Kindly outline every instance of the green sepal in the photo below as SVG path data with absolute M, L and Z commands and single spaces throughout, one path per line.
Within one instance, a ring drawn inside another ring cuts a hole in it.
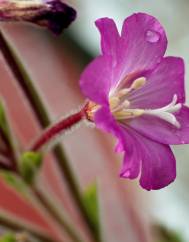
M 100 229 L 99 222 L 99 206 L 98 201 L 97 186 L 96 184 L 92 184 L 87 188 L 83 194 L 83 199 L 85 207 L 91 222 L 96 233 L 99 235 L 99 227 Z
M 38 152 L 35 152 L 30 151 L 23 153 L 20 159 L 20 163 L 19 166 L 21 175 L 24 180 L 27 184 L 32 184 L 34 181 L 36 175 L 41 167 L 42 161 L 42 154 Z
M 17 241 L 14 234 L 9 232 L 10 233 L 7 233 L 0 237 L 0 242 L 16 242 Z

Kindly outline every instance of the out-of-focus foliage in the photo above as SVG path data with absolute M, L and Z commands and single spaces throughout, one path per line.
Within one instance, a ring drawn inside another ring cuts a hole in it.
M 83 196 L 84 203 L 86 207 L 86 209 L 90 218 L 91 218 L 91 222 L 92 222 L 95 228 L 97 233 L 99 233 L 99 212 L 98 199 L 97 188 L 96 184 L 93 184 L 89 186 L 84 193 Z
M 155 225 L 154 228 L 155 235 L 158 239 L 154 242 L 183 242 L 183 240 L 178 232 L 168 229 L 161 225 Z
M 6 117 L 4 109 L 4 106 L 2 102 L 0 102 L 0 127 L 7 136 L 9 135 L 9 129 L 7 123 Z
M 15 170 L 16 166 L 16 160 L 19 152 L 18 149 L 16 140 L 13 133 L 10 125 L 10 121 L 6 111 L 6 106 L 5 106 L 3 101 L 1 99 L 0 104 L 0 144 L 1 156 L 0 167 L 5 169 L 8 170 Z
M 14 234 L 10 233 L 8 233 L 6 234 L 1 237 L 0 238 L 0 242 L 17 242 L 17 241 Z
M 15 189 L 15 190 L 23 195 L 26 195 L 27 191 L 27 189 L 28 189 L 26 185 L 21 178 L 11 172 L 7 171 L 2 171 L 0 174 L 0 175 L 7 184 L 11 187 Z
M 31 184 L 33 182 L 38 170 L 40 169 L 42 162 L 42 155 L 40 153 L 34 152 L 29 151 L 22 154 L 20 161 L 20 170 L 21 174 L 24 179 L 26 183 Z
M 189 38 L 188 24 L 189 12 L 189 0 L 160 0 L 156 1 L 136 0 L 116 0 L 92 1 L 78 0 L 78 18 L 72 27 L 72 32 L 75 39 L 87 52 L 96 56 L 99 52 L 99 34 L 94 25 L 94 21 L 98 18 L 106 16 L 115 20 L 120 30 L 123 20 L 132 13 L 143 12 L 149 13 L 157 18 L 165 28 L 169 43 L 169 47 L 166 55 L 182 56 L 185 60 L 186 74 L 186 98 L 189 103 L 189 79 L 188 75 L 189 61 L 189 44 L 188 46 Z M 153 201 L 151 204 L 151 210 L 154 216 L 153 217 L 159 222 L 173 229 L 179 230 L 182 234 L 184 241 L 189 241 L 189 232 L 188 228 L 189 212 L 189 195 L 188 190 L 189 178 L 188 174 L 189 166 L 188 158 L 189 154 L 188 144 L 181 147 L 177 146 L 173 147 L 177 160 L 177 178 L 173 185 L 159 191 L 153 192 L 147 194 L 144 190 L 139 192 L 143 195 L 147 202 L 150 196 Z

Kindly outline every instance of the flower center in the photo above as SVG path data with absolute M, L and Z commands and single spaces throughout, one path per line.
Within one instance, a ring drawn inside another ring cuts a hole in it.
M 180 103 L 177 103 L 177 97 L 176 93 L 173 97 L 172 101 L 167 105 L 161 108 L 155 109 L 144 109 L 130 108 L 130 103 L 128 99 L 127 101 L 127 95 L 130 91 L 139 89 L 144 86 L 146 82 L 146 78 L 142 77 L 136 79 L 129 88 L 122 89 L 109 98 L 109 102 L 111 111 L 115 118 L 115 119 L 119 121 L 124 120 L 135 118 L 145 114 L 145 115 L 149 115 L 157 117 L 173 125 L 178 128 L 180 128 L 180 124 L 177 120 L 174 114 L 175 112 L 179 111 L 182 106 Z
M 141 77 L 139 78 L 138 78 L 133 82 L 129 88 L 125 88 L 121 89 L 113 94 L 110 94 L 109 99 L 109 101 L 110 109 L 114 117 L 117 121 L 121 121 L 136 118 L 142 115 L 148 115 L 156 117 L 161 119 L 171 124 L 177 128 L 180 128 L 180 124 L 176 118 L 174 114 L 176 112 L 180 110 L 182 106 L 182 104 L 181 103 L 177 103 L 177 94 L 173 95 L 173 98 L 171 102 L 167 105 L 163 107 L 156 109 L 148 109 L 132 108 L 129 100 L 127 99 L 128 95 L 131 91 L 139 89 L 143 87 L 146 83 L 146 79 L 145 77 Z M 86 115 L 89 121 L 94 121 L 94 114 L 100 107 L 101 106 L 93 102 L 89 102 L 87 105 L 86 110 Z

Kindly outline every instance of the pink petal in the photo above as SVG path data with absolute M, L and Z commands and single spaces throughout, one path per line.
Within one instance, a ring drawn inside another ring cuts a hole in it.
M 122 139 L 122 144 L 125 154 L 124 152 L 124 156 L 122 168 L 120 174 L 121 177 L 124 178 L 134 179 L 138 177 L 140 172 L 141 164 L 141 160 L 140 156 L 139 147 L 136 146 L 137 141 L 133 135 L 133 134 L 128 132 L 125 130 L 123 131 L 122 131 L 124 135 L 123 134 L 124 139 Z
M 120 174 L 123 177 L 132 179 L 136 178 L 139 174 L 140 168 L 140 158 L 138 155 L 138 149 L 136 145 L 135 137 L 131 134 L 129 132 L 125 132 L 125 129 L 120 127 L 119 125 L 115 120 L 109 110 L 108 107 L 104 107 L 97 111 L 97 112 L 95 116 L 95 122 L 98 128 L 109 133 L 111 133 L 116 137 L 118 138 L 118 145 L 116 145 L 116 149 L 115 147 L 116 152 L 125 152 L 123 165 L 122 170 Z
M 101 43 L 102 53 L 105 55 L 110 55 L 116 57 L 117 49 L 119 44 L 120 36 L 117 29 L 116 25 L 113 19 L 107 18 L 103 18 L 96 20 L 96 22 L 95 23 L 100 32 L 101 36 Z
M 135 138 L 133 135 L 128 132 L 125 132 L 125 129 L 120 127 L 111 114 L 107 107 L 105 108 L 106 107 L 102 108 L 98 111 L 97 112 L 95 116 L 95 122 L 98 128 L 102 129 L 102 130 L 113 134 L 118 139 L 118 143 L 115 148 L 116 152 L 125 152 L 123 166 L 121 171 L 120 174 L 121 177 L 133 179 L 137 177 L 138 177 L 140 170 L 140 159 L 137 148 Z
M 81 89 L 85 96 L 89 98 L 91 100 L 100 104 L 103 104 L 108 102 L 108 95 L 111 83 L 112 76 L 111 59 L 110 57 L 106 56 L 99 56 L 88 65 L 82 74 L 80 78 L 80 85 Z
M 129 124 L 129 126 L 130 126 L 143 135 L 157 142 L 159 142 L 165 144 L 185 144 L 189 143 L 189 108 L 184 106 L 183 106 L 180 111 L 176 114 L 175 115 L 178 122 L 180 123 L 181 127 L 177 128 L 169 123 L 158 118 L 146 115 L 140 117 L 132 120 Z
M 171 183 L 175 179 L 176 175 L 176 166 L 175 159 L 173 155 L 169 146 L 155 142 L 139 134 L 139 133 L 127 126 L 127 127 L 117 123 L 109 111 L 108 107 L 104 107 L 97 111 L 95 118 L 95 122 L 97 127 L 107 132 L 111 133 L 118 138 L 119 142 L 119 151 L 123 151 L 125 152 L 123 164 L 120 176 L 124 178 L 134 179 L 134 178 L 138 177 L 141 169 L 141 174 L 140 183 L 142 187 L 148 190 L 155 189 L 159 189 L 164 187 Z
M 119 138 L 121 132 L 119 127 L 111 113 L 109 109 L 108 105 L 99 109 L 95 114 L 95 120 L 94 120 L 97 127 L 106 132 L 114 134 L 115 136 Z
M 155 190 L 163 188 L 171 183 L 175 180 L 176 176 L 176 161 L 174 156 L 169 146 L 154 142 L 141 136 L 142 137 L 140 141 L 141 141 L 143 146 L 143 150 L 141 150 L 142 162 L 140 185 L 144 188 L 148 190 Z
M 116 26 L 113 20 L 108 18 L 103 18 L 96 21 L 96 25 L 100 31 L 101 37 L 101 45 L 103 57 L 98 57 L 86 69 L 81 77 L 80 83 L 83 93 L 92 100 L 99 103 L 104 103 L 109 91 L 114 89 L 118 86 L 123 86 L 133 78 L 141 74 L 154 68 L 161 60 L 165 52 L 167 45 L 167 41 L 164 30 L 155 18 L 146 14 L 139 13 L 131 16 L 125 20 L 122 31 L 122 36 L 120 37 Z
M 105 55 L 110 56 L 112 61 L 112 65 L 111 69 L 112 71 L 111 88 L 113 88 L 116 84 L 119 79 L 120 75 L 120 73 L 122 70 L 122 54 L 119 53 L 124 53 L 121 43 L 121 38 L 117 29 L 117 27 L 113 19 L 107 18 L 102 18 L 97 20 L 96 21 L 95 23 L 101 35 L 101 46 L 102 54 Z
M 128 133 L 133 139 L 132 143 L 130 138 L 125 140 L 126 154 L 125 152 L 124 162 L 121 175 L 122 177 L 133 178 L 138 174 L 140 164 L 141 162 L 141 171 L 140 184 L 144 189 L 148 190 L 152 190 L 160 189 L 164 187 L 173 182 L 176 176 L 176 162 L 173 154 L 169 146 L 158 143 L 146 138 L 143 136 L 130 129 L 123 129 L 127 139 Z M 132 146 L 133 152 L 131 155 L 127 155 L 128 146 Z
M 159 62 L 160 62 L 166 50 L 167 46 L 167 40 L 165 32 L 163 28 L 157 19 L 147 14 L 142 13 L 138 13 L 132 15 L 125 20 L 123 25 L 121 37 L 122 39 L 122 49 L 120 55 L 122 55 L 122 78 L 129 74 L 143 71 L 151 69 Z
M 178 98 L 178 102 L 184 103 L 185 99 L 184 84 L 184 64 L 183 59 L 174 57 L 165 57 L 161 62 L 153 71 L 146 74 L 147 83 L 143 87 L 132 92 L 128 98 L 131 103 L 133 108 L 141 108 L 148 109 L 159 108 L 164 106 L 168 104 L 172 101 L 174 94 L 176 94 Z

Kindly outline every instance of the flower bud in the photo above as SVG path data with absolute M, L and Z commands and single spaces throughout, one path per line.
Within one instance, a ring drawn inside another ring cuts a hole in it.
M 76 15 L 76 11 L 71 7 L 64 3 L 59 0 L 0 0 L 0 21 L 24 21 L 33 23 L 43 27 L 46 27 L 56 34 L 60 34 L 64 28 L 68 27 L 71 22 L 75 19 Z

